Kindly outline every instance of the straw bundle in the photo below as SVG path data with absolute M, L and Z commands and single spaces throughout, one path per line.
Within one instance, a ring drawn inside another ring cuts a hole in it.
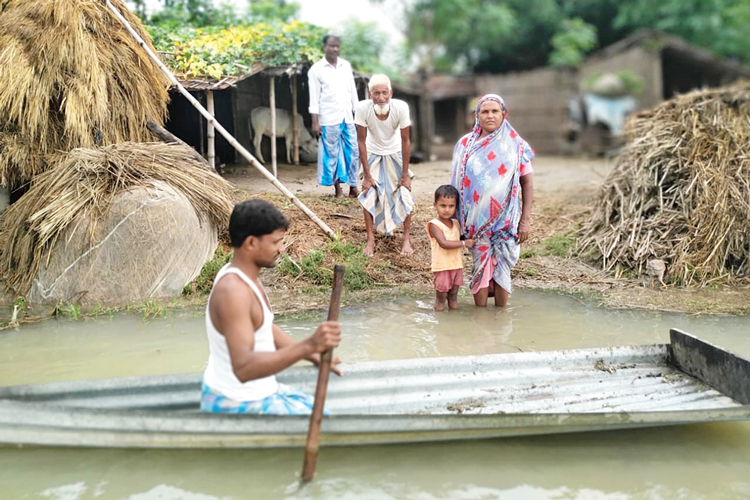
M 153 139 L 145 125 L 149 117 L 161 122 L 166 114 L 169 82 L 101 0 L 0 0 L 0 80 L 0 185 L 15 187 L 25 184 L 35 175 L 47 169 L 46 156 L 56 151 L 129 141 L 141 142 Z M 122 0 L 111 0 L 145 40 L 150 39 L 137 18 L 126 7 Z
M 627 269 L 642 270 L 647 260 L 654 258 L 666 261 L 671 282 L 686 284 L 706 284 L 710 281 L 750 275 L 750 232 L 747 228 L 750 217 L 750 82 L 746 81 L 722 88 L 696 91 L 676 97 L 654 109 L 636 114 L 626 125 L 626 145 L 602 189 L 590 222 L 582 228 L 578 250 L 595 254 L 605 269 L 620 271 Z
M 4 224 L 0 240 L 4 242 L 0 263 L 0 275 L 6 278 L 8 287 L 18 293 L 25 294 L 42 263 L 48 263 L 56 242 L 69 226 L 85 220 L 89 221 L 89 235 L 95 234 L 97 221 L 104 215 L 117 195 L 134 187 L 146 186 L 155 181 L 163 181 L 187 197 L 202 221 L 211 220 L 220 231 L 225 230 L 232 207 L 230 186 L 222 177 L 204 168 L 194 159 L 192 150 L 188 146 L 160 143 L 124 143 L 95 149 L 78 149 L 57 156 L 50 170 L 36 177 L 30 190 L 4 213 Z

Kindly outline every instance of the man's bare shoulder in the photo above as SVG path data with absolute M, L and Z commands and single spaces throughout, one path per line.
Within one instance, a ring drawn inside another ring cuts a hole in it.
M 254 295 L 248 286 L 239 276 L 234 273 L 226 273 L 219 281 L 214 284 L 211 294 L 210 303 L 211 307 L 215 304 L 223 305 L 236 304 L 248 304 L 252 302 Z

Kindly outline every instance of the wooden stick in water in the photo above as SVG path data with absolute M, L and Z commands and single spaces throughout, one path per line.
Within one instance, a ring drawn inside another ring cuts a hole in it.
M 319 441 L 328 381 L 330 373 L 330 367 L 334 349 L 329 349 L 321 354 L 317 384 L 314 398 L 314 402 L 306 444 L 302 474 L 302 482 L 310 482 L 314 476 L 319 446 Z M 333 284 L 327 321 L 336 321 L 339 315 L 345 266 L 338 264 L 334 268 Z

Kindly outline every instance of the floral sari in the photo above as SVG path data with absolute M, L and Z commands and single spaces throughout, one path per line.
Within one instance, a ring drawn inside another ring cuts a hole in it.
M 517 133 L 506 118 L 496 130 L 479 140 L 482 131 L 478 117 L 481 105 L 488 101 L 496 101 L 505 109 L 504 102 L 500 96 L 489 94 L 479 100 L 476 107 L 474 129 L 456 144 L 453 156 L 453 171 L 451 184 L 458 189 L 460 196 L 457 217 L 464 237 L 475 239 L 475 246 L 471 249 L 473 264 L 469 285 L 473 294 L 490 285 L 492 280 L 510 293 L 511 289 L 510 270 L 518 260 L 520 247 L 517 242 L 519 221 L 521 216 L 520 189 L 520 173 L 534 156 L 533 150 Z

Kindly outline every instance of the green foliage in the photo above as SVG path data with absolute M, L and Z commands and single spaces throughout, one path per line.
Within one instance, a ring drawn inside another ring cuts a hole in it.
M 647 0 L 630 0 L 621 4 L 618 14 L 613 23 L 614 27 L 635 29 L 644 28 L 652 28 L 683 37 L 691 43 L 707 48 L 721 55 L 750 61 L 750 0 L 662 0 L 657 3 Z
M 183 288 L 183 295 L 208 295 L 210 292 L 217 273 L 224 265 L 230 261 L 233 255 L 233 251 L 225 251 L 220 245 L 215 252 L 213 257 L 203 265 L 200 273 L 197 278 Z
M 578 66 L 583 62 L 586 53 L 592 49 L 597 45 L 597 41 L 596 28 L 579 18 L 572 19 L 563 19 L 560 30 L 553 36 L 551 41 L 553 49 L 549 61 L 551 66 Z
M 298 16 L 300 8 L 299 4 L 295 2 L 288 2 L 285 0 L 249 0 L 249 15 L 252 20 L 269 21 L 277 21 L 286 22 Z
M 410 50 L 427 52 L 425 66 L 429 68 L 440 65 L 437 57 L 450 64 L 461 61 L 472 66 L 488 54 L 492 47 L 503 44 L 511 37 L 515 20 L 514 12 L 506 4 L 485 2 L 481 0 L 466 0 L 459 2 L 452 0 L 417 0 L 406 5 L 404 14 L 409 27 L 407 42 Z M 438 54 L 438 49 L 444 53 Z
M 53 316 L 60 317 L 67 317 L 75 321 L 79 320 L 82 313 L 81 309 L 79 305 L 74 303 L 59 303 L 55 308 L 53 312 Z
M 640 94 L 644 85 L 644 81 L 642 77 L 628 70 L 622 70 L 612 73 L 620 79 L 624 86 L 627 93 L 636 96 Z M 603 74 L 599 72 L 595 72 L 587 77 L 583 84 L 583 88 L 587 90 L 591 89 L 596 82 Z
M 154 318 L 166 316 L 166 310 L 164 306 L 160 305 L 154 300 L 149 300 L 140 307 L 140 311 L 144 322 L 150 318 Z
M 333 269 L 326 263 L 332 261 L 341 263 L 345 266 L 344 289 L 348 291 L 366 290 L 374 287 L 375 283 L 366 270 L 368 259 L 357 246 L 339 241 L 333 241 L 323 248 L 316 249 L 310 252 L 297 263 L 292 258 L 285 254 L 277 267 L 283 274 L 295 277 L 301 277 L 311 284 L 324 288 L 331 287 L 333 279 Z
M 214 26 L 202 28 L 183 27 L 176 29 L 170 25 L 150 26 L 149 30 L 156 48 L 167 55 L 165 61 L 174 72 L 186 78 L 201 78 L 218 80 L 226 76 L 237 75 L 247 72 L 255 63 L 264 63 L 272 66 L 304 61 L 315 61 L 323 56 L 320 41 L 325 32 L 322 28 L 296 21 L 285 24 L 276 22 L 268 23 L 258 23 L 251 26 L 233 26 L 226 29 Z
M 566 234 L 561 234 L 550 237 L 543 241 L 542 244 L 545 251 L 548 255 L 552 255 L 560 257 L 569 257 L 574 243 L 575 243 L 575 233 L 568 233 Z
M 529 277 L 533 277 L 538 276 L 539 272 L 536 268 L 528 268 L 524 269 L 524 275 Z
M 394 74 L 393 70 L 385 66 L 381 60 L 381 55 L 388 42 L 388 35 L 378 28 L 377 22 L 362 22 L 355 19 L 351 19 L 346 22 L 340 36 L 342 41 L 341 56 L 352 64 L 353 70 L 361 72 Z

